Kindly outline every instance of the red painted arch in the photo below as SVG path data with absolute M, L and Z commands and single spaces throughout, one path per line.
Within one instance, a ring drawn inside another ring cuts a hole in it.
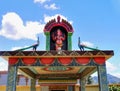
M 66 21 L 67 20 L 62 19 L 61 23 L 59 19 L 58 19 L 56 23 L 55 19 L 54 19 L 50 21 L 49 21 L 44 28 L 44 32 L 51 32 L 52 28 L 57 27 L 59 26 L 64 28 L 67 32 L 73 32 L 73 29 L 71 24 Z M 59 18 L 61 17 L 59 16 L 58 16 Z

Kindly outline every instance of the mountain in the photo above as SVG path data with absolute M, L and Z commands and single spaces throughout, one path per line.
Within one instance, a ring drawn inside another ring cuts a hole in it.
M 107 77 L 109 84 L 118 83 L 120 83 L 120 78 L 117 77 L 110 74 L 107 74 Z M 98 78 L 99 77 L 95 76 L 93 78 L 94 83 L 97 84 L 98 82 Z

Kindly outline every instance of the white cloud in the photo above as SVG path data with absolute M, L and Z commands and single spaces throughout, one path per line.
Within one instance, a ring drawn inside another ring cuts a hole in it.
M 0 35 L 4 36 L 4 37 L 16 40 L 24 38 L 29 39 L 35 40 L 37 38 L 37 34 L 42 33 L 43 31 L 44 25 L 46 24 L 41 24 L 40 22 L 34 21 L 35 22 L 31 21 L 27 21 L 26 20 L 25 25 L 24 25 L 23 21 L 19 15 L 14 12 L 10 12 L 8 13 L 4 15 L 3 14 L 2 22 L 2 26 L 0 30 Z
M 48 1 L 51 1 L 49 0 L 34 0 L 34 3 L 38 3 L 42 4 Z
M 62 19 L 64 19 L 72 24 L 73 23 L 72 21 L 68 21 L 68 19 L 64 16 L 60 14 L 57 14 L 53 16 L 44 15 L 44 19 L 43 23 L 41 23 L 37 21 L 28 21 L 24 22 L 19 15 L 14 12 L 8 12 L 10 13 L 5 13 L 7 14 L 3 15 L 2 21 L 2 25 L 0 31 L 0 36 L 3 36 L 7 38 L 15 40 L 24 39 L 30 39 L 35 40 L 37 39 L 37 35 L 41 33 L 43 33 L 43 28 L 44 30 L 45 23 L 49 22 L 51 19 L 57 19 L 57 16 L 60 15 Z
M 24 46 L 22 47 L 13 47 L 12 46 L 11 51 L 17 50 L 28 47 L 29 46 Z
M 119 79 L 120 77 L 120 71 L 118 74 L 117 72 L 111 75 L 118 77 Z
M 49 3 L 49 6 L 47 2 L 50 2 L 52 0 L 34 0 L 34 3 L 40 3 L 45 9 L 52 10 L 56 10 L 61 8 L 57 7 L 55 3 L 51 3 L 53 4 Z
M 90 42 L 86 41 L 84 41 L 80 44 L 90 47 L 94 47 L 94 44 Z
M 97 76 L 98 76 L 98 73 L 96 72 L 91 75 L 92 77 Z
M 116 66 L 111 63 L 107 61 L 106 60 L 106 64 L 107 72 L 110 73 L 115 72 L 113 71 L 117 70 Z
M 119 68 L 118 68 L 113 64 L 107 61 L 106 60 L 106 64 L 107 74 L 110 74 L 119 78 L 120 78 L 120 73 Z M 92 74 L 93 78 L 95 76 L 97 76 L 97 72 L 93 73 L 95 74 Z M 119 71 L 119 72 L 118 73 L 118 71 Z
M 49 5 L 47 4 L 43 6 L 47 9 L 54 10 L 60 9 L 61 8 L 57 7 L 55 3 Z
M 107 73 L 117 77 L 120 78 L 120 73 L 119 68 L 118 68 L 113 64 L 107 61 L 106 62 Z M 119 71 L 119 72 L 118 73 L 118 71 Z

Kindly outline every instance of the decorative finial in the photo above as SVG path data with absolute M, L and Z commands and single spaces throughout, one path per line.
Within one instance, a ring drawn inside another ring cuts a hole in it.
M 60 18 L 61 18 L 58 14 L 57 19 L 58 24 L 60 22 Z

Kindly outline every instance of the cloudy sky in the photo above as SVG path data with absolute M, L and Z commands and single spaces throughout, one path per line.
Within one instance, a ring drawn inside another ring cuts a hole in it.
M 103 50 L 114 50 L 114 56 L 107 61 L 107 73 L 120 77 L 120 69 L 119 71 L 120 63 L 120 0 L 63 0 L 12 0 L 0 0 L 0 51 L 9 51 L 14 50 L 18 48 L 21 48 L 32 45 L 36 42 L 37 36 L 39 36 L 40 40 L 40 45 L 38 49 L 39 50 L 45 50 L 45 37 L 43 31 L 43 29 L 46 23 L 51 19 L 56 18 L 58 14 L 59 15 L 63 18 L 71 23 L 74 29 L 74 33 L 72 38 L 73 42 L 73 46 L 72 49 L 74 50 L 78 50 L 77 41 L 78 43 L 78 37 L 80 36 L 83 43 L 91 47 L 97 48 Z M 4 59 L 0 58 L 0 70 L 7 70 L 7 63 Z M 31 50 L 33 49 L 28 49 Z

